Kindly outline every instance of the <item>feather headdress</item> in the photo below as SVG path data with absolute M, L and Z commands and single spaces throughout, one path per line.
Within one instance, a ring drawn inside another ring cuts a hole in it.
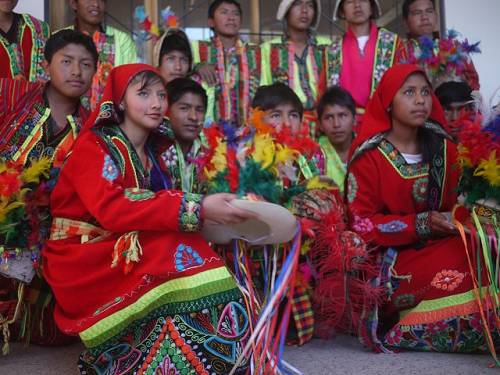
M 458 39 L 459 33 L 453 30 L 449 30 L 445 38 L 437 39 L 432 39 L 426 36 L 420 37 L 409 51 L 409 55 L 404 63 L 415 64 L 420 66 L 426 70 L 427 75 L 434 87 L 438 87 L 442 83 L 446 81 L 458 81 L 463 80 L 463 74 L 471 60 L 470 55 L 476 53 L 480 53 L 479 42 L 471 44 L 467 39 L 462 41 Z

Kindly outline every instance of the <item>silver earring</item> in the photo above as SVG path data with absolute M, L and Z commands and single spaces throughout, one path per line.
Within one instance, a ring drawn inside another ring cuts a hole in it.
M 119 106 L 119 110 L 123 112 L 124 111 L 124 107 L 123 103 L 120 103 Z

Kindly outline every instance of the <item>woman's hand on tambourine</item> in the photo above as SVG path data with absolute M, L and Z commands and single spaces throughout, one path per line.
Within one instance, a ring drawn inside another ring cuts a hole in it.
M 231 201 L 238 198 L 235 194 L 223 193 L 216 193 L 218 194 L 208 195 L 203 199 L 202 204 L 204 215 L 204 219 L 210 221 L 220 224 L 236 224 L 247 220 L 256 218 L 258 216 L 253 212 L 235 207 L 230 204 Z

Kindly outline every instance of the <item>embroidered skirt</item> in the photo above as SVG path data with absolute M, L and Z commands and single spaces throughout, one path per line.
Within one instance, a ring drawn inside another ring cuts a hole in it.
M 389 266 L 384 268 L 390 273 L 382 277 L 389 281 L 385 284 L 393 290 L 390 299 L 383 310 L 383 315 L 387 318 L 399 316 L 399 321 L 384 334 L 383 342 L 386 347 L 427 351 L 472 353 L 473 352 L 487 352 L 486 338 L 478 304 L 475 297 L 471 276 L 463 244 L 458 236 L 432 242 L 422 249 L 401 250 L 397 254 L 390 249 L 384 260 Z M 500 337 L 496 329 L 491 332 L 494 345 L 500 348 Z M 487 312 L 490 327 L 495 327 L 495 312 L 490 310 Z
M 248 315 L 242 303 L 240 293 L 236 288 L 222 293 L 219 293 L 190 302 L 165 305 L 151 312 L 148 316 L 135 321 L 115 336 L 95 347 L 87 349 L 81 354 L 78 365 L 81 374 L 123 375 L 128 374 L 229 374 L 243 349 L 248 331 Z M 247 372 L 247 364 L 245 360 L 235 373 L 242 374 Z

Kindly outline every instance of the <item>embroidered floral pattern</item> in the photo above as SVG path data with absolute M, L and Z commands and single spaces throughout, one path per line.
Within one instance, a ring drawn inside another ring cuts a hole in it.
M 358 189 L 358 185 L 355 177 L 353 173 L 349 173 L 347 180 L 347 198 L 349 203 L 352 203 L 356 197 Z
M 396 325 L 386 334 L 384 343 L 393 348 L 408 349 L 424 351 L 452 352 L 463 353 L 486 352 L 487 348 L 482 328 L 478 323 L 480 324 L 480 313 L 475 313 L 470 315 L 450 318 L 426 324 L 419 324 L 407 326 Z M 497 348 L 500 343 L 499 333 L 495 330 L 492 334 L 494 344 Z
M 445 322 L 441 321 L 436 321 L 438 322 L 427 324 L 425 330 L 425 334 L 430 335 L 428 336 L 440 334 L 441 332 L 445 331 L 449 328 L 447 324 Z
M 102 171 L 102 175 L 107 181 L 112 183 L 118 177 L 119 173 L 119 171 L 115 164 L 113 160 L 109 155 L 105 155 L 104 161 L 104 165 Z
M 369 233 L 369 232 L 373 231 L 374 227 L 374 226 L 371 220 L 367 218 L 362 218 L 356 215 L 354 217 L 354 222 L 352 226 L 353 229 L 357 232 L 361 234 Z
M 188 232 L 196 232 L 201 230 L 202 222 L 200 217 L 201 211 L 201 202 L 202 196 L 198 194 L 185 193 L 181 205 L 179 215 L 179 223 L 181 231 Z
M 374 66 L 374 73 L 372 78 L 371 91 L 373 93 L 378 85 L 383 75 L 393 64 L 396 48 L 398 35 L 383 28 L 380 28 L 378 34 L 377 48 L 375 57 Z
M 425 202 L 427 198 L 428 186 L 428 178 L 424 177 L 422 178 L 417 179 L 413 185 L 412 193 L 414 198 L 417 203 L 423 203 Z
M 131 201 L 142 201 L 151 199 L 155 197 L 155 193 L 153 191 L 145 189 L 135 188 L 128 188 L 124 190 L 125 197 Z
M 390 331 L 389 332 L 386 336 L 386 338 L 385 338 L 388 345 L 393 346 L 398 344 L 401 342 L 402 334 L 401 329 L 398 327 L 396 327 Z
M 185 155 L 183 152 L 178 142 L 176 142 L 169 147 L 161 156 L 168 169 L 168 175 L 172 184 L 171 189 L 179 190 L 186 192 L 200 191 L 197 176 L 197 168 L 195 160 L 201 146 L 200 139 L 195 139 L 190 149 Z
M 407 224 L 399 220 L 394 220 L 387 223 L 379 224 L 377 226 L 378 230 L 383 233 L 397 233 L 402 231 L 406 229 L 408 226 Z
M 175 145 L 171 145 L 165 152 L 160 155 L 168 168 L 177 167 L 178 163 L 178 158 Z
M 416 233 L 418 237 L 422 239 L 426 239 L 430 237 L 431 233 L 429 212 L 423 212 L 416 215 L 415 226 Z
M 176 250 L 175 257 L 175 264 L 176 270 L 180 272 L 196 267 L 198 267 L 204 264 L 203 260 L 200 256 L 197 251 L 193 250 L 190 246 L 187 246 L 183 244 L 179 244 Z
M 455 290 L 462 282 L 466 274 L 453 270 L 442 270 L 436 274 L 431 283 L 432 286 L 438 289 L 444 290 L 451 291 Z

